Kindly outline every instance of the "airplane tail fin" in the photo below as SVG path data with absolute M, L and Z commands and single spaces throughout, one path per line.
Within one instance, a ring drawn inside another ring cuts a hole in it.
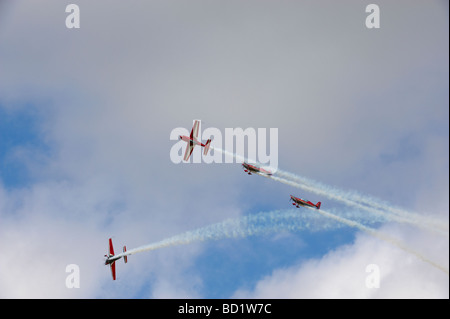
M 317 209 L 320 209 L 321 205 L 321 202 L 318 202 L 316 205 Z
M 211 141 L 211 139 L 208 139 L 204 147 L 204 155 L 207 155 L 208 152 L 210 147 Z
M 124 256 L 124 263 L 127 263 L 127 256 Z M 126 246 L 124 246 L 123 249 L 123 253 L 127 252 L 126 251 Z

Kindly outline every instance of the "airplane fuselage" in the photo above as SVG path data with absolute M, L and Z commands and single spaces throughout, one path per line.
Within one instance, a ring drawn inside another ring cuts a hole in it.
M 255 167 L 251 165 L 245 163 L 241 164 L 243 165 L 243 167 L 253 172 L 259 172 L 259 170 Z
M 191 144 L 192 145 L 199 145 L 204 146 L 203 144 L 196 139 L 192 138 L 191 138 L 188 136 L 180 136 L 179 139 Z
M 310 204 L 303 200 L 299 201 L 295 201 L 297 205 L 298 204 L 303 206 L 314 207 L 316 206 L 311 204 Z
M 259 173 L 261 173 L 267 175 L 272 175 L 272 173 L 266 170 L 250 164 L 244 162 L 242 165 L 244 167 L 244 171 L 245 171 L 250 175 L 251 175 L 250 172 Z
M 295 206 L 299 207 L 299 205 L 310 207 L 318 209 L 320 209 L 321 203 L 319 202 L 316 204 L 313 203 L 309 201 L 300 198 L 294 197 L 296 196 L 291 195 L 291 201 L 293 201 L 293 205 L 297 205 Z
M 105 257 L 107 257 L 105 261 L 105 265 L 111 264 L 117 260 L 118 260 L 122 257 L 121 256 L 105 255 Z

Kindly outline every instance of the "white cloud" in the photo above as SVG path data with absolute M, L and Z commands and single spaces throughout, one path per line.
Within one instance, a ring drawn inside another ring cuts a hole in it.
M 68 219 L 63 210 L 56 209 L 56 207 L 44 202 L 45 198 L 40 197 L 38 189 L 25 194 L 7 194 L 11 197 L 26 195 L 26 201 L 19 200 L 20 203 L 16 209 L 5 210 L 3 205 L 0 209 L 0 214 L 2 221 L 0 228 L 0 239 L 4 244 L 1 249 L 3 257 L 0 262 L 1 271 L 0 278 L 0 297 L 5 298 L 65 298 L 94 297 L 102 282 L 103 272 L 101 254 L 105 249 L 106 245 L 99 250 L 99 238 L 105 235 L 92 224 L 72 218 Z M 81 289 L 68 289 L 65 284 L 68 274 L 65 267 L 70 264 L 77 264 L 80 268 Z M 50 190 L 62 195 L 56 188 L 49 188 L 44 191 Z M 7 199 L 2 204 L 9 206 L 11 200 Z M 67 195 L 63 194 L 66 200 Z M 59 207 L 65 209 L 68 207 Z
M 234 294 L 234 298 L 448 298 L 449 294 L 448 275 L 440 270 L 391 244 L 384 242 L 365 234 L 359 234 L 354 243 L 337 248 L 319 259 L 311 259 L 302 264 L 293 266 L 286 269 L 275 269 L 271 275 L 261 279 L 252 290 L 239 290 Z M 380 230 L 394 237 L 400 237 L 409 245 L 420 246 L 420 252 L 435 262 L 442 264 L 448 269 L 448 239 L 414 231 L 406 235 L 399 227 L 385 226 Z M 380 272 L 379 288 L 374 288 L 366 285 L 366 280 L 370 280 L 374 274 L 368 265 L 376 265 Z

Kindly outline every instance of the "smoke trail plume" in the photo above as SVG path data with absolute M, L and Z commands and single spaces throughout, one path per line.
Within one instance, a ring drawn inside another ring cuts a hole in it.
M 405 215 L 401 216 L 396 215 L 378 208 L 370 207 L 354 201 L 335 193 L 330 190 L 326 191 L 322 189 L 318 189 L 314 187 L 276 176 L 268 176 L 261 174 L 260 175 L 285 184 L 313 193 L 338 201 L 355 208 L 359 210 L 362 210 L 383 216 L 388 221 L 393 221 L 401 223 L 408 224 L 442 235 L 448 236 L 448 232 L 445 231 L 445 226 L 441 227 L 427 220 L 427 222 L 422 219 L 412 216 Z
M 428 230 L 441 235 L 449 236 L 449 232 L 448 224 L 430 217 L 426 217 L 391 205 L 373 197 L 361 194 L 355 191 L 344 191 L 339 189 L 277 168 L 275 175 L 269 176 L 262 174 L 257 174 L 276 181 L 335 200 L 360 210 L 364 210 L 384 217 L 391 221 L 413 225 L 420 228 Z M 218 148 L 215 149 L 226 155 L 234 158 L 242 162 L 248 162 L 248 159 L 243 156 Z
M 117 255 L 117 257 L 121 257 L 147 251 L 159 249 L 171 246 L 186 245 L 194 242 L 209 241 L 227 238 L 244 238 L 249 236 L 260 235 L 284 231 L 298 231 L 302 230 L 315 231 L 336 229 L 345 225 L 356 228 L 414 255 L 421 260 L 430 264 L 448 275 L 450 270 L 432 261 L 403 243 L 359 222 L 375 223 L 380 222 L 374 218 L 357 212 L 347 213 L 347 218 L 322 210 L 318 210 L 310 208 L 304 208 L 310 210 L 299 213 L 297 209 L 286 210 L 282 211 L 274 211 L 245 216 L 239 218 L 229 219 L 222 222 L 210 225 L 167 238 L 161 241 L 142 246 Z M 310 212 L 318 212 L 320 215 Z M 320 218 L 323 216 L 327 218 Z
M 394 221 L 406 223 L 411 223 L 423 228 L 427 228 L 431 230 L 435 230 L 448 236 L 448 225 L 432 218 L 423 216 L 416 213 L 410 212 L 379 200 L 370 196 L 361 194 L 355 191 L 344 191 L 328 185 L 323 184 L 301 176 L 278 169 L 277 174 L 291 182 L 290 185 L 334 199 L 356 208 L 370 210 L 373 212 L 381 214 L 389 214 Z M 277 181 L 285 182 L 281 179 Z
M 260 235 L 284 231 L 297 231 L 306 230 L 314 232 L 316 231 L 336 229 L 342 227 L 342 224 L 318 215 L 296 209 L 278 210 L 250 215 L 231 219 L 173 236 L 164 240 L 129 250 L 116 256 L 124 256 L 171 246 L 184 245 L 199 241 L 204 241 L 217 240 L 227 238 L 242 238 L 255 235 Z M 347 212 L 346 216 L 364 222 L 375 224 L 383 221 L 358 212 Z
M 292 218 L 292 212 L 277 211 L 268 213 L 248 216 L 238 219 L 232 219 L 172 237 L 159 242 L 134 249 L 120 255 L 128 255 L 175 245 L 188 244 L 195 241 L 215 240 L 223 238 L 230 238 L 243 237 L 282 230 L 299 230 L 304 229 L 315 230 L 313 224 L 298 221 L 286 223 L 281 223 L 276 219 Z M 353 192 L 346 192 L 282 170 L 277 169 L 276 175 L 268 176 L 264 174 L 257 174 L 280 182 L 339 201 L 349 206 L 375 214 L 378 219 L 372 215 L 366 215 L 368 223 L 378 221 L 382 218 L 386 220 L 408 223 L 435 231 L 444 232 L 448 237 L 448 226 L 426 217 L 397 208 L 372 197 Z M 322 210 L 317 210 L 321 215 L 365 232 L 370 235 L 385 241 L 413 255 L 449 275 L 448 269 L 432 261 L 403 243 L 376 230 L 368 227 L 355 220 L 360 219 L 363 214 L 355 215 L 350 219 Z M 212 148 L 241 162 L 248 162 L 247 158 L 219 148 Z M 321 223 L 319 228 L 326 229 L 331 226 L 327 223 Z M 306 207 L 312 211 L 316 209 Z M 263 221 L 268 222 L 266 225 Z

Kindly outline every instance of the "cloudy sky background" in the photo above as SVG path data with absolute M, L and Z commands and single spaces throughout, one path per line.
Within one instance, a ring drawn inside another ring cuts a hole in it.
M 448 275 L 396 247 L 347 227 L 321 232 L 282 232 L 239 239 L 229 239 L 172 247 L 130 256 L 127 266 L 120 261 L 117 266 L 118 281 L 113 282 L 102 257 L 107 251 L 107 239 L 112 236 L 117 252 L 124 243 L 129 249 L 230 218 L 287 208 L 290 194 L 322 202 L 322 208 L 345 212 L 350 209 L 334 202 L 258 176 L 245 176 L 238 164 L 172 164 L 168 153 L 175 142 L 168 139 L 173 128 L 182 127 L 190 129 L 193 119 L 201 119 L 205 128 L 278 128 L 278 167 L 344 189 L 352 189 L 448 223 L 449 183 L 448 4 L 444 1 L 377 1 L 381 11 L 381 29 L 366 29 L 366 1 L 80 1 L 81 29 L 66 29 L 66 7 L 71 1 L 0 1 L 0 255 L 0 298 L 217 298 L 410 298 L 449 298 Z M 376 227 L 448 268 L 448 237 L 389 222 Z M 380 289 L 366 288 L 366 265 L 379 264 L 381 275 Z M 80 289 L 68 289 L 65 284 L 67 264 L 80 266 Z

